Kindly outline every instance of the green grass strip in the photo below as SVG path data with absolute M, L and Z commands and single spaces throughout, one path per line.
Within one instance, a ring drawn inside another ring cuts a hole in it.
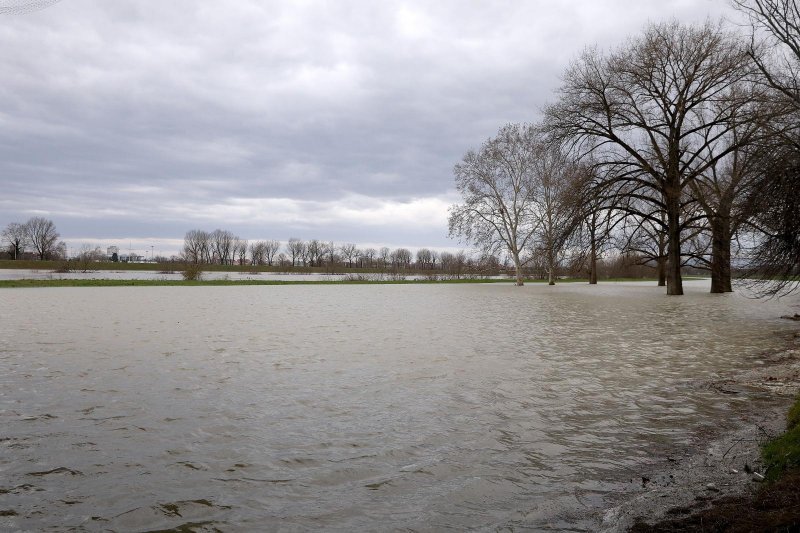
M 794 403 L 787 415 L 787 429 L 784 434 L 766 443 L 762 449 L 762 456 L 767 467 L 767 479 L 774 481 L 781 478 L 788 471 L 800 468 L 800 396 Z

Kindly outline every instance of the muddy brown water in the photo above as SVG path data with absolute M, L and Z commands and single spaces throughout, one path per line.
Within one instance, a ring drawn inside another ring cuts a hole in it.
M 797 298 L 762 302 L 735 295 L 709 295 L 707 282 L 688 282 L 685 297 L 665 297 L 662 290 L 645 283 L 587 285 L 443 285 L 55 288 L 2 290 L 0 298 L 0 530 L 55 529 L 141 531 L 184 527 L 193 530 L 451 530 L 475 529 L 592 530 L 595 511 L 652 456 L 690 443 L 697 434 L 717 427 L 752 399 L 747 394 L 723 395 L 697 383 L 753 363 L 756 353 L 781 345 L 797 325 L 778 316 L 796 312 Z

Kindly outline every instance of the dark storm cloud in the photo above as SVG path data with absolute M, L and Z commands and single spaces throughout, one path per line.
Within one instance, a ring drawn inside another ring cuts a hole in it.
M 3 224 L 37 213 L 53 218 L 65 236 L 107 238 L 136 236 L 179 237 L 190 227 L 227 227 L 247 237 L 317 236 L 326 239 L 431 245 L 446 244 L 446 206 L 453 201 L 451 169 L 464 152 L 494 133 L 506 121 L 534 121 L 558 84 L 558 74 L 585 45 L 609 46 L 638 31 L 646 21 L 675 17 L 688 22 L 717 17 L 727 9 L 723 0 L 511 2 L 160 2 L 64 0 L 40 12 L 0 18 L 0 170 L 3 187 L 0 208 Z

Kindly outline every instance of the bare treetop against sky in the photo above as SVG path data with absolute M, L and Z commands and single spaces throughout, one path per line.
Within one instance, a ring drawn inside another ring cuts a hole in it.
M 691 22 L 735 16 L 725 0 L 637 0 L 338 2 L 64 0 L 37 11 L 0 13 L 0 225 L 36 216 L 51 218 L 67 241 L 119 243 L 181 239 L 188 228 L 227 228 L 244 238 L 307 238 L 407 246 L 453 246 L 447 238 L 447 207 L 456 201 L 452 169 L 467 150 L 478 146 L 505 122 L 536 121 L 569 63 L 586 46 L 610 47 L 641 31 L 645 23 L 672 19 Z M 0 0 L 0 7 L 22 2 Z M 162 241 L 164 251 L 178 249 Z

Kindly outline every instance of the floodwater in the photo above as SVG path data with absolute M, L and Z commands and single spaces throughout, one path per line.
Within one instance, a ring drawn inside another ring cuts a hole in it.
M 75 270 L 65 273 L 61 273 L 50 270 L 20 269 L 0 269 L 0 280 L 20 280 L 24 279 L 39 280 L 59 280 L 63 279 L 80 280 L 105 279 L 116 280 L 174 280 L 178 281 L 183 279 L 180 269 L 172 271 L 138 270 L 93 270 L 85 271 Z M 295 281 L 299 280 L 308 281 L 326 281 L 343 279 L 347 275 L 341 274 L 291 273 L 268 273 L 240 271 L 206 271 L 202 273 L 203 280 L 250 280 Z
M 74 529 L 91 531 L 204 530 L 354 531 L 478 529 L 591 530 L 593 515 L 645 462 L 691 442 L 698 434 L 721 426 L 754 397 L 748 391 L 726 396 L 700 383 L 727 371 L 752 365 L 757 352 L 782 345 L 797 325 L 778 316 L 796 311 L 797 299 L 758 301 L 735 295 L 708 295 L 708 282 L 688 282 L 685 297 L 666 297 L 661 289 L 645 283 L 586 285 L 441 285 L 51 288 L 1 290 L 0 300 L 0 530 Z

